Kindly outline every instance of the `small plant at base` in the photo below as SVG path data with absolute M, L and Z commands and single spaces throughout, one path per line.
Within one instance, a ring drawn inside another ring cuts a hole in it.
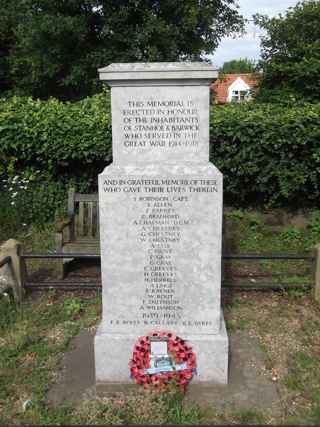
M 260 217 L 256 214 L 251 214 L 251 212 L 248 216 L 249 224 L 250 228 L 255 229 L 262 225 L 262 221 Z
M 312 218 L 310 226 L 311 231 L 312 235 L 316 238 L 320 238 L 320 210 L 316 210 L 318 211 L 313 212 Z
M 15 322 L 18 314 L 17 306 L 15 304 L 11 299 L 8 294 L 2 293 L 4 294 L 0 294 L 0 332 L 5 329 L 8 328 L 11 324 Z
M 311 415 L 309 418 L 311 424 L 318 425 L 320 425 L 320 404 L 318 403 L 312 408 Z
M 227 218 L 230 219 L 239 221 L 243 219 L 244 217 L 244 213 L 240 210 L 234 210 L 231 212 L 227 212 L 226 215 Z
M 301 240 L 302 236 L 301 231 L 295 227 L 289 227 L 281 233 L 281 237 L 284 241 L 289 242 L 295 242 Z
M 296 288 L 288 289 L 287 291 L 287 295 L 292 298 L 301 298 L 305 296 L 308 291 L 306 288 L 302 288 L 302 287 L 300 288 Z
M 80 299 L 76 298 L 69 298 L 71 299 L 66 299 L 63 304 L 65 310 L 68 316 L 74 316 L 80 313 L 81 309 L 82 311 L 84 307 L 84 304 Z
M 257 411 L 253 409 L 244 409 L 235 413 L 236 418 L 240 421 L 241 424 L 250 424 L 254 423 L 255 424 L 259 424 L 263 423 L 264 419 L 263 415 Z

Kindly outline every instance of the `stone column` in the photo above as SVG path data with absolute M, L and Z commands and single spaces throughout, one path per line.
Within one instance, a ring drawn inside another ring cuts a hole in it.
M 154 330 L 170 330 L 189 342 L 197 356 L 197 373 L 192 382 L 227 383 L 228 361 L 228 339 L 220 306 L 221 286 L 221 251 L 223 190 L 221 173 L 209 160 L 209 108 L 210 84 L 219 74 L 210 64 L 194 63 L 113 64 L 99 70 L 100 78 L 111 86 L 113 161 L 99 176 L 99 196 L 103 298 L 103 318 L 95 338 L 96 384 L 130 383 L 128 365 L 136 338 Z
M 7 257 L 10 257 L 10 263 L 0 267 L 0 292 L 5 291 L 10 288 L 12 289 L 15 301 L 20 303 L 24 295 L 23 283 L 23 279 L 22 275 L 23 271 L 21 259 L 20 255 L 21 251 L 21 244 L 17 241 L 13 239 L 9 239 L 0 246 L 0 261 Z

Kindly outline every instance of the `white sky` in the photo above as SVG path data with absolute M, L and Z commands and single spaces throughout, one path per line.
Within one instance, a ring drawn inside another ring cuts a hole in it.
M 235 39 L 229 38 L 224 38 L 213 55 L 207 55 L 214 65 L 221 66 L 226 61 L 243 58 L 254 59 L 258 59 L 260 56 L 260 43 L 259 32 L 261 35 L 261 31 L 258 27 L 254 27 L 253 22 L 247 26 L 247 32 L 244 37 Z M 240 7 L 239 11 L 244 17 L 249 19 L 256 13 L 264 14 L 270 16 L 275 16 L 281 13 L 283 14 L 288 8 L 296 5 L 299 0 L 237 0 Z

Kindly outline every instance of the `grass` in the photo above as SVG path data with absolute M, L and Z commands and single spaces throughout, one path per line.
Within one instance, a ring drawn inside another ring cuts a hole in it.
M 263 424 L 265 420 L 264 415 L 259 412 L 255 410 L 251 409 L 246 410 L 236 411 L 234 415 L 234 416 L 239 423 L 240 424 L 244 424 L 248 425 L 253 424 L 257 425 L 258 424 Z
M 288 214 L 284 211 L 263 213 L 255 211 L 228 210 L 225 214 L 225 252 L 230 253 L 289 254 L 300 254 L 309 253 L 315 245 L 320 242 L 320 210 L 311 210 L 299 215 Z M 246 281 L 255 285 L 260 282 L 297 285 L 310 283 L 312 271 L 311 264 L 308 260 L 267 260 L 251 261 L 229 261 L 225 263 L 226 268 L 225 275 L 226 280 L 235 280 Z
M 71 340 L 83 329 L 96 327 L 100 318 L 101 302 L 99 292 L 69 292 L 53 291 L 29 294 L 21 307 L 17 307 L 7 296 L 0 297 L 0 424 L 115 424 L 296 424 L 320 424 L 320 308 L 313 301 L 308 290 L 298 287 L 277 292 L 227 291 L 224 296 L 224 310 L 229 333 L 242 331 L 258 340 L 266 358 L 263 374 L 276 383 L 280 395 L 281 413 L 276 416 L 270 413 L 261 413 L 253 408 L 245 409 L 226 408 L 223 412 L 213 406 L 201 407 L 185 402 L 182 394 L 173 388 L 166 393 L 161 395 L 141 390 L 130 396 L 88 399 L 78 403 L 66 403 L 57 407 L 50 406 L 46 400 L 46 393 L 58 377 L 62 356 L 70 347 Z M 268 224 L 261 213 L 235 210 L 227 212 L 227 238 L 232 240 L 225 252 L 292 253 L 309 251 L 316 242 L 320 241 L 320 216 L 317 210 L 309 212 L 304 227 L 287 222 L 276 226 Z M 303 284 L 310 279 L 310 263 L 304 261 L 294 262 L 280 262 L 267 260 L 256 262 L 237 261 L 228 264 L 227 275 L 240 280 L 268 281 L 275 280 L 279 283 Z M 15 237 L 22 241 L 25 252 L 46 252 L 54 249 L 53 233 L 54 224 L 40 230 L 30 227 Z M 55 274 L 54 262 L 27 261 L 29 273 L 37 273 L 43 268 L 46 275 Z
M 309 292 L 291 294 L 291 292 L 270 292 L 266 293 L 250 292 L 241 292 L 241 298 L 234 304 L 230 294 L 225 300 L 225 312 L 228 328 L 232 324 L 231 331 L 246 330 L 247 334 L 257 338 L 266 354 L 265 374 L 272 380 L 276 381 L 282 404 L 282 414 L 274 420 L 270 415 L 264 422 L 275 424 L 319 424 L 320 390 L 320 307 L 312 299 Z M 243 423 L 248 424 L 243 420 L 239 420 Z
M 185 403 L 183 395 L 173 387 L 165 395 L 139 389 L 132 395 L 109 398 L 89 398 L 78 403 L 67 403 L 54 407 L 47 403 L 46 394 L 50 386 L 58 377 L 62 355 L 69 349 L 71 340 L 83 329 L 96 327 L 100 317 L 100 295 L 92 291 L 90 293 L 51 291 L 52 292 L 30 294 L 19 309 L 8 297 L 1 297 L 0 303 L 0 424 L 116 424 L 276 424 L 318 424 L 320 419 L 320 308 L 311 298 L 309 293 L 293 296 L 286 292 L 253 292 L 233 291 L 224 295 L 224 308 L 229 334 L 240 330 L 258 339 L 266 355 L 263 375 L 276 382 L 282 404 L 280 414 L 276 416 L 269 412 L 263 413 L 252 408 L 244 409 L 226 408 L 222 411 L 213 406 L 199 407 L 189 402 Z M 30 399 L 24 410 L 22 405 Z
M 70 341 L 81 329 L 90 327 L 97 323 L 100 313 L 100 301 L 97 296 L 91 297 L 74 298 L 70 296 L 61 300 L 57 293 L 50 292 L 45 294 L 32 295 L 23 303 L 21 307 L 17 307 L 5 297 L 0 298 L 0 333 L 0 420 L 4 423 L 12 423 L 13 419 L 27 422 L 32 421 L 28 419 L 30 414 L 37 412 L 37 418 L 34 422 L 42 423 L 42 417 L 47 411 L 44 404 L 44 399 L 50 383 L 54 380 L 57 367 L 62 355 L 68 348 Z M 26 411 L 22 410 L 23 402 L 31 400 L 30 408 Z
M 74 293 L 59 292 L 31 294 L 19 309 L 6 295 L 0 298 L 0 424 L 117 424 L 161 424 L 165 423 L 178 424 L 196 423 L 200 420 L 198 408 L 183 408 L 183 394 L 174 388 L 161 395 L 141 390 L 133 395 L 122 398 L 89 400 L 77 405 L 65 404 L 55 408 L 46 403 L 46 394 L 50 384 L 54 382 L 57 376 L 62 355 L 69 347 L 71 339 L 82 329 L 94 327 L 98 323 L 101 302 L 98 294 L 83 295 Z

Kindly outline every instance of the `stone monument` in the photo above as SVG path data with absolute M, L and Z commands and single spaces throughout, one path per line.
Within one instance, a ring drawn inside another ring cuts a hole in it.
M 131 357 L 134 344 L 138 337 L 154 330 L 169 330 L 190 343 L 197 356 L 197 374 L 191 381 L 226 384 L 228 376 L 228 340 L 221 308 L 221 257 L 223 189 L 221 173 L 209 160 L 209 88 L 213 79 L 217 78 L 217 71 L 209 64 L 190 62 L 186 63 L 152 63 L 112 64 L 99 70 L 100 79 L 111 85 L 113 162 L 99 176 L 99 200 L 103 297 L 103 318 L 95 337 L 96 386 L 130 383 L 128 363 Z

